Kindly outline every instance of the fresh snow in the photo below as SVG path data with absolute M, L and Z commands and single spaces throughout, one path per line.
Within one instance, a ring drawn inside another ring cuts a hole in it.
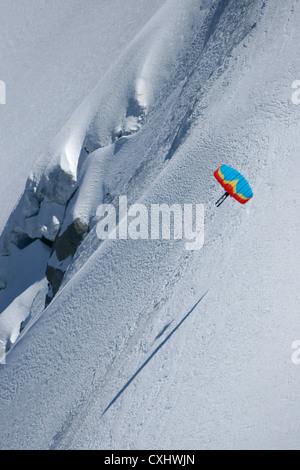
M 1 74 L 0 79 L 6 83 L 6 106 L 1 106 L 0 125 L 1 202 L 0 232 L 23 191 L 29 172 L 39 157 L 52 142 L 58 132 L 85 97 L 119 59 L 121 54 L 147 21 L 163 4 L 165 0 L 129 0 L 125 2 L 120 0 L 65 0 L 24 0 L 1 0 L 1 15 L 0 20 L 1 42 L 0 46 L 1 64 Z
M 2 233 L 1 286 L 0 342 L 9 349 L 5 364 L 0 366 L 0 447 L 7 449 L 299 449 L 299 369 L 292 362 L 292 344 L 300 335 L 299 298 L 299 202 L 297 197 L 300 106 L 292 102 L 292 84 L 298 78 L 299 4 L 294 0 L 284 2 L 256 0 L 222 1 L 171 0 L 138 6 L 133 0 L 123 13 L 119 1 L 103 2 L 103 41 L 97 64 L 99 2 L 89 1 L 91 7 L 84 24 L 92 33 L 84 37 L 82 52 L 89 47 L 94 63 L 88 90 L 83 90 L 88 74 L 76 68 L 83 56 L 74 57 L 75 46 L 65 28 L 57 40 L 54 34 L 58 19 L 66 16 L 54 6 L 47 25 L 49 34 L 44 40 L 46 48 L 61 46 L 64 56 L 49 64 L 53 77 L 59 75 L 59 66 L 71 56 L 81 84 L 69 91 L 69 101 L 61 100 L 61 89 L 56 92 L 61 112 L 55 117 L 53 103 L 46 102 L 52 118 L 42 120 L 42 90 L 37 102 L 39 128 L 47 137 L 28 127 L 23 152 L 32 151 L 29 176 L 25 191 Z M 200 251 L 186 251 L 184 240 L 99 240 L 96 231 L 96 209 L 103 201 L 115 203 L 120 195 L 127 195 L 129 203 L 205 204 L 205 245 Z M 223 163 L 239 169 L 251 183 L 255 197 L 245 207 L 230 198 L 217 210 L 214 203 L 223 193 L 212 173 Z M 78 217 L 90 227 L 75 255 L 60 262 L 48 245 Z M 44 309 L 46 291 L 45 264 L 66 270 L 61 287 L 49 306 Z M 80 30 L 84 3 L 67 0 L 64 5 L 74 6 L 72 32 Z M 2 190 L 11 195 L 6 210 L 8 215 L 19 196 L 4 185 Z M 2 167 L 12 180 L 8 162 L 18 165 L 18 151 Z M 35 1 L 28 1 L 27 18 L 42 14 L 34 9 Z M 36 240 L 21 250 L 12 241 L 24 242 L 27 236 Z M 16 26 L 22 17 L 6 4 L 7 14 L 13 16 Z M 111 40 L 118 48 L 118 57 L 110 58 Z M 26 166 L 18 176 L 20 189 Z M 108 24 L 114 25 L 115 30 L 105 33 Z M 4 106 L 0 113 L 14 113 Z M 123 37 L 127 27 L 132 37 Z M 114 14 L 107 6 L 114 4 Z

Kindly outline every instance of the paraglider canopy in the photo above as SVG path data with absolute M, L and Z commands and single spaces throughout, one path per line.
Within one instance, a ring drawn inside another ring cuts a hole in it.
M 216 204 L 218 208 L 228 196 L 232 197 L 242 204 L 246 204 L 253 196 L 252 190 L 249 184 L 245 178 L 236 170 L 226 165 L 222 165 L 219 169 L 215 171 L 214 175 L 217 180 L 227 192 L 222 197 Z

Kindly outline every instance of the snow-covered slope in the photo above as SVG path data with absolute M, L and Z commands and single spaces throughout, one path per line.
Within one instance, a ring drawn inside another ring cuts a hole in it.
M 34 278 L 19 289 L 19 294 L 37 285 L 38 294 L 34 304 L 35 319 L 7 356 L 7 364 L 0 369 L 0 447 L 5 448 L 184 448 L 299 448 L 299 409 L 297 387 L 300 372 L 291 361 L 291 345 L 300 332 L 298 247 L 299 235 L 297 188 L 300 108 L 291 102 L 292 84 L 297 78 L 297 48 L 300 14 L 298 1 L 226 0 L 209 2 L 169 0 L 150 20 L 65 125 L 38 162 L 27 185 L 27 190 L 6 228 L 3 249 L 12 250 L 8 259 L 18 260 L 34 247 L 50 252 L 42 241 L 54 242 L 48 266 L 66 271 L 51 303 L 42 313 L 40 299 L 45 293 L 37 264 Z M 148 207 L 154 203 L 205 204 L 205 246 L 199 251 L 187 251 L 184 240 L 99 240 L 96 231 L 96 207 L 103 202 L 116 203 L 119 195 L 127 195 L 129 202 L 142 202 Z M 244 208 L 231 199 L 218 209 L 213 206 L 221 191 L 212 174 L 222 162 L 238 168 L 250 179 L 256 197 Z M 78 220 L 87 226 L 72 253 L 60 255 L 65 233 Z M 10 237 L 16 230 L 37 240 L 23 249 L 15 247 L 27 237 Z
M 125 4 L 121 1 L 69 0 L 62 5 L 60 1 L 26 0 L 21 9 L 19 1 L 3 1 L 1 12 L 1 34 L 3 38 L 0 47 L 2 64 L 1 75 L 7 86 L 6 106 L 1 106 L 0 147 L 1 171 L 0 190 L 1 200 L 0 233 L 4 227 L 9 212 L 13 209 L 23 191 L 26 177 L 37 159 L 44 163 L 35 165 L 35 173 L 42 167 L 40 174 L 42 192 L 48 176 L 44 167 L 55 168 L 54 155 L 61 150 L 58 143 L 62 134 L 67 132 L 67 126 L 59 133 L 60 129 L 83 99 L 119 60 L 120 56 L 150 17 L 164 4 L 163 0 L 146 1 L 131 0 Z M 54 182 L 47 184 L 46 196 L 39 194 L 34 198 L 35 185 L 30 178 L 27 182 L 27 189 L 21 198 L 21 202 L 12 213 L 1 237 L 0 276 L 0 313 L 4 312 L 0 321 L 0 341 L 11 345 L 24 321 L 44 308 L 47 289 L 30 310 L 38 290 L 34 286 L 41 282 L 44 276 L 50 252 L 49 245 L 41 246 L 40 241 L 35 241 L 30 248 L 27 244 L 38 237 L 49 244 L 55 237 L 64 211 L 65 200 L 63 194 L 53 195 L 52 189 L 55 184 L 55 175 Z M 4 311 L 15 298 L 14 308 Z M 64 192 L 69 195 L 73 188 L 68 185 Z M 29 265 L 27 260 L 35 258 Z M 24 302 L 27 306 L 25 310 L 22 306 Z M 24 248 L 21 252 L 16 246 Z

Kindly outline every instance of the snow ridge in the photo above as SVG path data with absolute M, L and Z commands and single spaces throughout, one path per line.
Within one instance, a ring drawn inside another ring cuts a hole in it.
M 31 178 L 36 218 L 50 205 L 44 232 L 51 248 L 43 242 L 41 233 L 31 232 L 39 238 L 21 250 L 8 240 L 6 249 L 26 254 L 30 248 L 42 247 L 51 276 L 62 274 L 56 295 L 48 292 L 50 303 L 44 311 L 40 311 L 7 357 L 7 366 L 0 369 L 0 411 L 4 427 L 0 429 L 1 446 L 7 448 L 110 448 L 266 448 L 279 444 L 283 447 L 299 446 L 299 436 L 288 427 L 292 422 L 286 416 L 299 416 L 299 408 L 291 401 L 299 379 L 288 361 L 289 338 L 300 326 L 297 313 L 299 274 L 293 263 L 298 236 L 296 184 L 299 145 L 299 108 L 292 104 L 289 93 L 296 74 L 297 52 L 293 47 L 299 35 L 299 4 L 290 0 L 286 4 L 256 0 L 225 0 L 201 3 L 176 0 L 165 4 L 120 58 L 117 65 L 82 104 L 56 139 L 48 158 L 42 157 Z M 104 200 L 115 205 L 120 194 L 126 194 L 130 203 L 204 203 L 206 207 L 205 246 L 197 253 L 186 252 L 183 241 L 109 240 L 100 243 L 96 234 L 95 207 Z M 222 163 L 237 167 L 251 182 L 255 196 L 249 205 L 242 207 L 230 200 L 217 210 L 214 203 L 220 195 L 220 189 L 213 179 L 213 172 Z M 19 206 L 21 234 L 24 227 L 24 199 Z M 282 173 L 293 180 L 292 189 L 282 185 Z M 207 289 L 211 293 L 198 308 L 192 308 Z M 286 230 L 277 231 L 280 217 L 284 218 Z M 26 244 L 26 237 L 16 236 L 17 243 Z M 51 235 L 58 222 L 59 227 L 53 241 Z M 195 313 L 184 318 L 186 311 Z

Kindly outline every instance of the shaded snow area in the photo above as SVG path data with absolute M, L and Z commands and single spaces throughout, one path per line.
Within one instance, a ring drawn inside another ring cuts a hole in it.
M 9 449 L 299 449 L 299 392 L 300 368 L 292 358 L 292 344 L 300 338 L 299 206 L 298 189 L 300 138 L 299 129 L 300 107 L 293 98 L 292 84 L 300 78 L 298 51 L 300 11 L 298 0 L 182 0 L 120 1 L 70 0 L 53 2 L 25 0 L 20 10 L 15 1 L 2 0 L 4 13 L 2 50 L 7 91 L 13 81 L 16 95 L 1 106 L 1 186 L 3 205 L 0 263 L 0 351 L 3 363 L 0 367 L 0 448 Z M 151 204 L 204 204 L 204 245 L 200 250 L 187 250 L 184 239 L 98 239 L 98 207 L 104 203 L 117 208 L 120 196 L 126 196 L 128 204 L 139 203 L 150 209 Z M 220 208 L 214 207 L 223 190 L 212 175 L 222 163 L 241 171 L 253 187 L 254 197 L 245 207 L 230 197 Z M 25 25 L 35 19 L 31 33 Z

